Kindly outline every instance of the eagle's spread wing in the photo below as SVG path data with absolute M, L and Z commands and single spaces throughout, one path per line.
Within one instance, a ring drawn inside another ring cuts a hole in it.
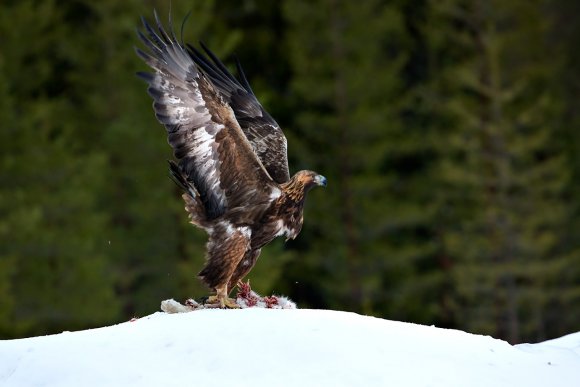
M 215 88 L 210 79 L 200 72 L 184 47 L 178 43 L 170 26 L 168 35 L 155 13 L 157 29 L 150 26 L 144 18 L 143 23 L 147 35 L 139 31 L 139 36 L 149 50 L 148 54 L 137 48 L 138 55 L 142 57 L 147 64 L 155 70 L 154 74 L 138 73 L 149 85 L 148 91 L 154 100 L 154 108 L 157 118 L 166 127 L 168 134 L 168 141 L 173 148 L 180 169 L 189 182 L 193 183 L 203 202 L 208 219 L 215 219 L 227 211 L 232 215 L 236 213 L 235 209 L 265 206 L 272 192 L 275 188 L 275 184 L 256 155 L 237 121 L 231 108 Z
M 187 45 L 192 58 L 197 65 L 208 76 L 212 83 L 233 109 L 236 118 L 253 149 L 274 181 L 281 184 L 290 180 L 287 155 L 287 141 L 279 125 L 263 108 L 254 94 L 243 72 L 241 65 L 237 62 L 237 70 L 241 80 L 236 79 L 219 59 L 202 43 L 201 45 L 211 61 L 203 54 L 191 46 Z

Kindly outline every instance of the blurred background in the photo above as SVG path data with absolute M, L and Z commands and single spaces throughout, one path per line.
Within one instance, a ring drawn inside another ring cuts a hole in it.
M 193 44 L 202 40 L 229 65 L 238 56 L 258 98 L 284 129 L 289 142 L 290 170 L 314 169 L 328 177 L 329 187 L 309 193 L 302 235 L 285 245 L 281 239 L 265 248 L 249 279 L 257 292 L 286 294 L 302 308 L 329 308 L 491 335 L 514 343 L 540 341 L 580 330 L 580 23 L 580 3 L 574 0 L 462 0 L 414 1 L 286 0 L 172 1 L 174 28 Z M 134 53 L 141 14 L 151 20 L 153 8 L 167 21 L 169 1 L 5 0 L 0 5 L 0 338 L 14 338 L 101 326 L 151 314 L 165 298 L 185 299 L 209 294 L 196 277 L 203 264 L 206 235 L 188 224 L 179 192 L 168 176 L 166 159 L 172 158 L 163 127 L 155 120 L 146 86 L 134 73 L 148 69 Z

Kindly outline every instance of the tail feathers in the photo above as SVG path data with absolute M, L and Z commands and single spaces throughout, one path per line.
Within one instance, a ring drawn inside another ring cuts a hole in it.
M 169 160 L 170 177 L 176 184 L 180 188 L 185 192 L 182 197 L 186 205 L 184 209 L 188 212 L 191 223 L 202 228 L 206 228 L 207 216 L 203 205 L 199 195 L 193 183 L 189 182 L 182 172 L 179 166 L 173 161 Z

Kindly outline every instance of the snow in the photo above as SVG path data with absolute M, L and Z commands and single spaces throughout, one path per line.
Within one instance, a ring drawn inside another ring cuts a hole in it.
M 299 309 L 266 309 L 251 308 L 236 310 L 202 309 L 187 313 L 168 314 L 160 312 L 137 320 L 103 328 L 39 337 L 0 341 L 0 386 L 300 386 L 573 386 L 580 387 L 580 332 L 538 344 L 511 345 L 501 340 L 459 331 L 386 320 L 345 312 Z

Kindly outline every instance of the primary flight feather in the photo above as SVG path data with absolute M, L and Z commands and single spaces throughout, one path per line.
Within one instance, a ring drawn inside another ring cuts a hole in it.
M 177 162 L 170 161 L 170 170 L 173 178 L 184 191 L 183 197 L 191 223 L 205 230 L 209 235 L 205 265 L 199 274 L 201 280 L 216 292 L 207 303 L 220 307 L 236 307 L 235 302 L 228 298 L 228 294 L 253 267 L 263 246 L 279 235 L 293 240 L 302 228 L 305 193 L 315 186 L 326 186 L 326 178 L 312 171 L 299 171 L 290 179 L 287 156 L 287 141 L 279 125 L 263 108 L 252 91 L 239 63 L 237 67 L 240 79 L 236 79 L 213 53 L 203 45 L 204 54 L 191 46 L 185 46 L 177 40 L 170 25 L 167 31 L 155 13 L 155 28 L 143 19 L 144 32 L 138 33 L 147 50 L 136 49 L 137 54 L 153 69 L 154 73 L 137 73 L 149 84 L 148 91 L 154 101 L 153 106 L 157 119 L 164 125 Z

